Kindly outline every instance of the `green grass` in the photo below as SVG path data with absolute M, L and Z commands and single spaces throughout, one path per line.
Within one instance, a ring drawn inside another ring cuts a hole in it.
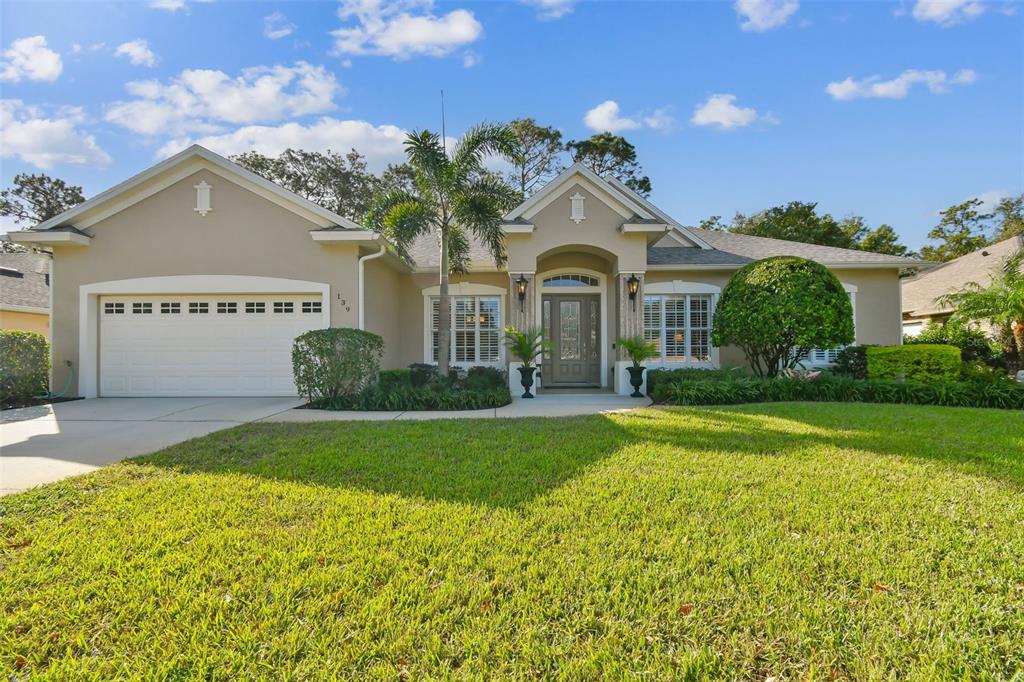
M 569 679 L 1021 679 L 1024 675 L 1024 418 L 1017 412 L 889 405 L 783 403 L 722 409 L 650 409 L 629 414 L 561 419 L 248 425 L 187 442 L 150 456 L 0 501 L 0 675 L 39 679 Z

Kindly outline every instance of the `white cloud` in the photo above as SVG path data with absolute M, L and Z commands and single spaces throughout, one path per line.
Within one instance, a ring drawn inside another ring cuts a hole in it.
M 614 133 L 620 131 L 641 128 L 641 123 L 635 119 L 619 116 L 619 104 L 612 100 L 608 100 L 585 112 L 584 122 L 588 127 L 596 131 L 605 131 Z
M 446 56 L 458 48 L 476 41 L 482 35 L 482 27 L 470 10 L 458 9 L 441 16 L 433 15 L 433 0 L 343 0 L 338 13 L 341 20 L 354 22 L 333 31 L 335 54 L 370 55 L 389 56 L 397 60 L 423 55 L 438 57 Z
M 977 0 L 917 0 L 912 11 L 913 17 L 919 22 L 933 22 L 943 27 L 949 27 L 975 18 L 983 13 L 986 9 L 983 3 Z
M 321 66 L 314 66 L 304 62 L 296 62 L 293 66 L 249 67 L 233 78 L 218 70 L 185 70 L 165 84 L 154 80 L 129 82 L 125 88 L 137 99 L 112 104 L 107 111 L 105 119 L 138 133 L 153 135 L 165 133 L 177 135 L 220 132 L 223 124 L 245 124 L 276 121 L 286 118 L 324 112 L 334 108 L 334 98 L 344 92 L 332 73 Z
M 28 80 L 53 82 L 61 75 L 63 67 L 61 57 L 58 53 L 48 48 L 46 38 L 40 35 L 13 40 L 10 47 L 3 52 L 4 59 L 0 73 L 0 80 L 18 82 L 24 79 Z
M 59 164 L 70 164 L 105 167 L 113 160 L 96 142 L 94 137 L 81 131 L 77 126 L 84 121 L 84 115 L 80 107 L 64 107 L 47 116 L 37 107 L 26 106 L 21 100 L 0 100 L 0 129 L 4 130 L 0 144 L 0 158 L 18 158 L 41 169 L 47 170 Z
M 632 116 L 621 116 L 619 104 L 613 100 L 608 100 L 587 111 L 584 117 L 585 125 L 595 131 L 616 133 L 621 131 L 637 129 L 645 127 L 663 132 L 669 131 L 675 125 L 675 120 L 671 113 L 671 107 L 658 108 L 649 113 L 639 113 Z
M 463 54 L 463 66 L 466 68 L 471 68 L 478 65 L 482 62 L 482 56 L 473 51 L 468 51 Z
M 182 137 L 169 142 L 158 150 L 158 157 L 167 157 L 185 148 L 192 143 L 197 143 L 224 155 L 232 155 L 254 150 L 275 157 L 289 147 L 311 151 L 321 151 L 332 150 L 344 153 L 353 148 L 366 157 L 370 170 L 378 173 L 389 164 L 405 161 L 404 144 L 406 131 L 394 125 L 376 125 L 360 120 L 341 120 L 330 117 L 324 117 L 308 126 L 292 122 L 276 126 L 246 126 L 228 133 L 204 136 L 197 139 Z
M 148 4 L 150 8 L 163 10 L 171 12 L 187 9 L 187 6 L 185 0 L 151 0 Z
M 764 32 L 784 25 L 788 20 L 799 8 L 799 0 L 735 0 L 734 9 L 742 20 L 740 27 L 743 31 Z
M 980 194 L 975 197 L 983 203 L 976 209 L 981 213 L 989 213 L 993 212 L 997 204 L 1003 199 L 1010 196 L 1010 191 L 1003 189 L 995 189 Z
M 654 110 L 651 114 L 643 117 L 643 121 L 646 126 L 652 129 L 665 132 L 671 129 L 675 123 L 675 119 L 671 112 L 671 107 L 663 107 Z
M 291 35 L 295 31 L 296 26 L 288 21 L 286 16 L 280 12 L 276 12 L 264 17 L 264 36 L 272 40 L 277 40 Z
M 873 76 L 859 80 L 849 77 L 842 81 L 831 82 L 826 87 L 826 92 L 835 99 L 843 101 L 861 98 L 876 98 L 903 99 L 914 84 L 923 84 L 933 95 L 948 92 L 952 86 L 960 86 L 974 83 L 977 79 L 977 73 L 970 69 L 962 69 L 950 77 L 943 70 L 926 70 L 908 69 L 892 80 L 883 80 L 878 76 Z
M 724 130 L 746 127 L 757 122 L 774 125 L 780 122 L 778 118 L 771 114 L 759 115 L 754 108 L 736 106 L 736 96 L 731 94 L 712 94 L 704 103 L 697 106 L 690 120 L 692 124 L 700 126 L 714 126 Z
M 576 0 L 520 0 L 523 2 L 536 8 L 538 12 L 538 18 L 544 21 L 555 20 L 560 18 L 572 12 L 576 4 Z
M 152 67 L 156 65 L 156 56 L 149 47 L 147 41 L 142 38 L 123 43 L 118 46 L 115 51 L 115 56 L 127 56 L 131 64 Z

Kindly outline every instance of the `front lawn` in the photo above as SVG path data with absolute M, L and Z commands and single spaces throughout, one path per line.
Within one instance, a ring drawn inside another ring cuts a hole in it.
M 214 434 L 74 480 L 0 500 L 0 673 L 13 679 L 396 679 L 400 678 L 651 679 L 1006 679 L 1024 675 L 1024 421 L 1019 412 L 889 405 L 782 403 L 721 409 L 650 409 L 622 415 L 554 419 L 249 425 Z

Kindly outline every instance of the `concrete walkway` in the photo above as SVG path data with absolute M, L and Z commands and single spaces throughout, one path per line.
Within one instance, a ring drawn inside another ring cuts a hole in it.
M 0 495 L 16 492 L 90 471 L 125 458 L 147 454 L 179 442 L 285 411 L 304 402 L 295 398 L 104 398 L 69 402 L 0 412 Z
M 106 398 L 76 401 L 0 412 L 0 495 L 9 494 L 88 472 L 123 459 L 153 452 L 182 441 L 253 421 L 291 422 L 479 418 L 550 417 L 605 413 L 646 406 L 651 401 L 608 394 L 558 395 L 540 395 L 534 400 L 517 400 L 502 408 L 471 411 L 410 412 L 351 412 L 295 409 L 305 401 L 294 398 Z

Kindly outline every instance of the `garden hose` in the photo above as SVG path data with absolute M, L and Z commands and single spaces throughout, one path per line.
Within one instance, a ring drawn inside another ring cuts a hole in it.
M 39 396 L 40 399 L 47 400 L 51 400 L 64 397 L 70 387 L 74 377 L 74 370 L 71 362 L 67 361 L 68 372 L 66 384 L 62 390 L 56 394 L 50 391 L 45 392 L 42 396 Z

